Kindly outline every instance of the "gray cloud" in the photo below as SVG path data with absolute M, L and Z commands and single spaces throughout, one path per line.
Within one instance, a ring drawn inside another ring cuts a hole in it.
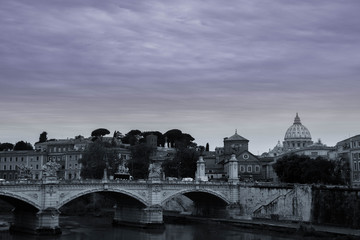
M 255 138 L 254 149 L 265 150 L 270 143 L 261 140 L 260 135 L 270 135 L 279 134 L 281 139 L 296 110 L 304 113 L 310 123 L 312 117 L 321 134 L 327 132 L 315 121 L 323 121 L 323 116 L 347 114 L 353 119 L 343 131 L 357 131 L 355 121 L 360 117 L 355 111 L 358 102 L 360 49 L 359 42 L 360 33 L 357 18 L 360 6 L 358 1 L 256 1 L 229 1 L 225 3 L 215 0 L 205 2 L 199 1 L 106 1 L 23 1 L 3 1 L 0 10 L 0 97 L 1 117 L 0 123 L 1 142 L 15 138 L 9 134 L 19 124 L 27 125 L 34 131 L 27 134 L 37 135 L 46 126 L 55 132 L 58 125 L 63 125 L 71 137 L 71 126 L 87 129 L 104 124 L 116 128 L 125 128 L 125 132 L 133 128 L 166 130 L 173 127 L 186 129 L 202 141 L 213 141 L 220 145 L 222 138 L 233 133 L 233 129 L 241 127 L 249 139 Z M 264 121 L 265 114 L 278 133 L 270 131 L 269 122 Z M 340 118 L 335 116 L 332 121 L 338 125 Z M 340 132 L 330 140 L 333 145 Z

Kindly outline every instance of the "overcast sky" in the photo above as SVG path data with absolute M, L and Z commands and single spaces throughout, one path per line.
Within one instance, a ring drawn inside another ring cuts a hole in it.
M 260 154 L 275 146 L 278 140 L 283 141 L 286 130 L 292 125 L 297 111 L 303 123 L 310 131 L 315 142 L 319 137 L 326 144 L 331 146 L 346 138 L 360 133 L 360 27 L 359 20 L 360 0 L 270 0 L 180 0 L 176 1 L 156 0 L 116 0 L 112 1 L 86 0 L 1 0 L 0 7 L 0 142 L 16 142 L 22 140 L 35 143 L 42 131 L 48 131 L 48 138 L 65 138 L 79 135 L 90 136 L 92 130 L 101 127 L 126 133 L 132 129 L 144 131 L 156 130 L 164 133 L 171 129 L 176 128 L 192 135 L 200 146 L 210 143 L 210 149 L 223 145 L 223 138 L 233 135 L 236 128 L 240 135 L 250 140 L 249 146 L 251 153 Z

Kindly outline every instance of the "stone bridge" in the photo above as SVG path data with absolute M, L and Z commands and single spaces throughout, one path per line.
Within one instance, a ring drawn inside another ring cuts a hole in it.
M 93 193 L 102 193 L 111 197 L 117 201 L 114 217 L 115 223 L 148 227 L 162 225 L 163 221 L 162 206 L 171 199 L 180 195 L 184 195 L 193 200 L 195 208 L 193 215 L 209 217 L 228 218 L 271 218 L 276 215 L 278 219 L 301 221 L 310 221 L 311 201 L 311 187 L 306 185 L 288 186 L 249 184 L 234 182 L 209 182 L 195 181 L 191 182 L 175 181 L 131 181 L 120 180 L 116 181 L 93 181 L 53 182 L 47 183 L 43 181 L 27 183 L 14 182 L 0 184 L 0 198 L 14 206 L 14 221 L 11 227 L 14 231 L 23 231 L 37 233 L 61 233 L 59 222 L 60 208 L 66 204 L 85 195 Z

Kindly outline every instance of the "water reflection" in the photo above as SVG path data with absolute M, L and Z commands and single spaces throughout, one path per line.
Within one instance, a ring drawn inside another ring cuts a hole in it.
M 25 234 L 11 234 L 7 232 L 0 233 L 0 240 L 48 240 L 52 239 L 61 240 L 104 240 L 108 239 L 129 240 L 215 240 L 280 240 L 303 239 L 301 236 L 287 235 L 271 232 L 256 231 L 252 232 L 245 231 L 241 229 L 228 226 L 221 224 L 199 224 L 201 223 L 183 225 L 179 224 L 166 224 L 165 230 L 148 230 L 135 228 L 112 226 L 110 218 L 82 217 L 61 217 L 61 226 L 64 234 L 57 236 L 37 236 Z M 307 237 L 306 240 L 316 240 L 320 238 Z

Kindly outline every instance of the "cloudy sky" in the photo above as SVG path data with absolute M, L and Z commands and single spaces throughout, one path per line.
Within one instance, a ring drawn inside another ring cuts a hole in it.
M 0 142 L 15 142 L 22 140 L 35 143 L 42 131 L 48 131 L 48 138 L 65 138 L 80 135 L 89 136 L 92 130 L 101 127 L 126 133 L 132 129 L 144 131 L 156 130 L 162 132 L 175 128 L 191 134 L 199 145 L 210 144 L 210 149 L 223 145 L 223 138 L 233 135 L 236 128 L 240 135 L 250 140 L 250 151 L 257 155 L 275 146 L 278 140 L 282 141 L 287 128 L 291 126 L 297 111 L 303 123 L 310 131 L 315 142 L 319 138 L 328 145 L 360 133 L 360 43 L 360 26 L 359 22 L 360 0 L 339 1 L 335 0 L 173 0 L 124 0 L 120 1 L 76 0 L 2 0 L 0 4 Z

